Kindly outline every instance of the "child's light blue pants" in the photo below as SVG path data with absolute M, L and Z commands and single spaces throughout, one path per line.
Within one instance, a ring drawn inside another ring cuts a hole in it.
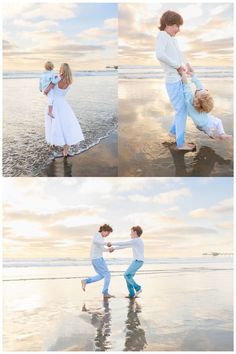
M 127 284 L 128 292 L 129 290 L 129 295 L 130 297 L 134 297 L 135 295 L 135 291 L 139 291 L 141 288 L 141 286 L 136 283 L 133 278 L 138 269 L 141 268 L 144 262 L 139 260 L 134 260 L 128 268 L 124 274 L 125 279 Z
M 104 278 L 104 285 L 102 293 L 104 294 L 108 294 L 108 292 L 110 281 L 110 272 L 104 259 L 102 258 L 97 258 L 99 259 L 94 259 L 92 260 L 92 264 L 95 270 L 98 274 L 95 276 L 85 279 L 86 283 L 87 284 L 95 282 L 100 280 Z
M 181 79 L 180 81 L 173 83 L 166 83 L 166 87 L 169 98 L 173 107 L 175 111 L 175 116 L 172 125 L 170 129 L 170 132 L 176 136 L 176 143 L 178 147 L 182 146 L 184 143 L 184 135 L 186 126 L 187 112 L 185 104 L 183 86 Z

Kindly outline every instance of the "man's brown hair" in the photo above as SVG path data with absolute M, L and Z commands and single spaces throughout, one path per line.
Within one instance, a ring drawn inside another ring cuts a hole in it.
M 140 237 L 142 235 L 143 231 L 141 227 L 139 226 L 134 226 L 130 229 L 137 233 L 138 237 Z
M 113 232 L 113 230 L 111 226 L 107 224 L 105 224 L 101 226 L 100 225 L 99 232 L 105 231 L 108 232 Z
M 159 30 L 164 31 L 167 25 L 170 26 L 175 24 L 179 26 L 182 25 L 183 25 L 183 18 L 177 13 L 173 11 L 167 11 L 161 16 L 160 21 L 160 23 Z

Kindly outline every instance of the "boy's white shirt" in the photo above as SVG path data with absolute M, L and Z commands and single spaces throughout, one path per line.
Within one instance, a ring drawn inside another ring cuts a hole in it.
M 115 250 L 118 249 L 128 248 L 131 247 L 133 252 L 133 259 L 136 260 L 144 261 L 144 245 L 143 240 L 139 237 L 135 238 L 134 238 L 127 241 L 113 242 L 112 241 L 112 246 Z
M 106 252 L 108 251 L 108 247 L 104 246 L 108 243 L 107 242 L 102 236 L 99 232 L 94 235 L 91 247 L 91 251 L 90 256 L 91 254 L 91 259 L 97 259 L 103 257 L 103 253 L 104 251 Z
M 166 31 L 160 31 L 157 37 L 156 46 L 156 57 L 160 62 L 161 66 L 164 71 L 167 84 L 168 83 L 173 83 L 177 82 L 181 80 L 181 78 L 177 71 L 177 70 L 181 65 L 185 65 L 186 61 L 184 57 L 179 48 L 178 43 L 175 37 L 170 36 Z

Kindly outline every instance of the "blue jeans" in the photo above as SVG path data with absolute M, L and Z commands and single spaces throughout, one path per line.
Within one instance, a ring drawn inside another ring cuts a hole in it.
M 127 284 L 127 286 L 129 293 L 130 297 L 134 297 L 135 295 L 135 290 L 136 292 L 139 291 L 141 288 L 141 286 L 136 283 L 133 278 L 138 269 L 141 268 L 144 262 L 143 261 L 135 260 L 134 260 L 128 268 L 124 274 L 125 279 Z
M 87 284 L 95 282 L 100 280 L 104 278 L 104 285 L 102 293 L 104 294 L 108 294 L 108 292 L 110 281 L 110 272 L 104 259 L 102 258 L 98 258 L 100 259 L 94 259 L 92 260 L 92 264 L 97 274 L 98 275 L 85 279 L 86 283 Z
M 173 83 L 166 83 L 166 87 L 169 98 L 173 107 L 175 111 L 175 116 L 172 125 L 170 129 L 170 132 L 176 136 L 176 143 L 178 147 L 182 146 L 184 143 L 184 135 L 186 126 L 187 112 L 184 97 L 183 84 L 181 80 L 180 81 Z

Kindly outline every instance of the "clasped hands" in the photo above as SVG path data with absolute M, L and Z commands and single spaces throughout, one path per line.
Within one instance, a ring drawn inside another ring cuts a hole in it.
M 186 69 L 181 65 L 177 70 L 180 76 L 182 76 L 184 74 L 192 76 L 194 72 L 193 68 L 190 66 L 191 65 L 187 63 L 186 65 Z
M 107 244 L 108 249 L 110 253 L 114 252 L 114 247 L 113 249 L 112 244 L 113 243 L 109 242 Z

